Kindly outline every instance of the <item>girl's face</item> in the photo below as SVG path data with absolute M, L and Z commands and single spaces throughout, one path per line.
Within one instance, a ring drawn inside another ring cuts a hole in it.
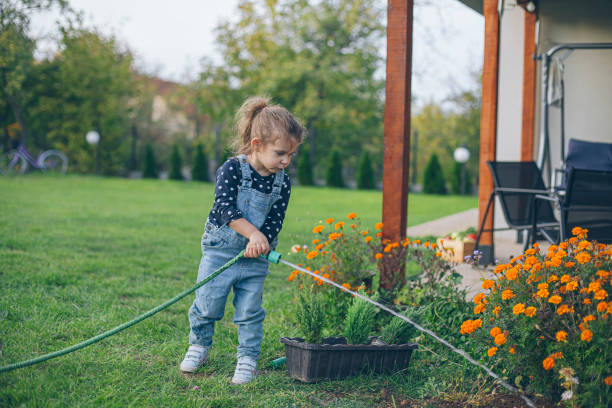
M 255 138 L 251 141 L 252 153 L 249 155 L 252 160 L 251 164 L 262 176 L 266 176 L 272 173 L 276 173 L 289 165 L 292 157 L 297 149 L 298 145 L 291 137 L 285 136 L 275 138 L 274 142 L 264 143 L 259 138 Z

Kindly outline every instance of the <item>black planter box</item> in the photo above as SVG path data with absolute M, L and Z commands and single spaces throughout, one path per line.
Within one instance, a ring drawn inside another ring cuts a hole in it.
M 398 345 L 360 345 L 346 344 L 346 339 L 342 337 L 324 338 L 322 344 L 315 344 L 305 343 L 304 339 L 282 337 L 281 342 L 285 344 L 286 360 L 286 365 L 289 375 L 293 378 L 306 382 L 312 382 L 328 379 L 340 379 L 364 373 L 390 373 L 407 368 L 413 350 L 417 348 L 416 344 L 411 343 Z

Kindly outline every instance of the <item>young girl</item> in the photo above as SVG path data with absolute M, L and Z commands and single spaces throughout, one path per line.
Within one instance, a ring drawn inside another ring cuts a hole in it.
M 254 378 L 263 334 L 262 325 L 265 315 L 262 303 L 264 280 L 268 273 L 268 261 L 258 257 L 276 247 L 278 234 L 281 230 L 291 191 L 289 178 L 284 171 L 305 134 L 304 129 L 298 120 L 283 107 L 269 104 L 268 98 L 253 97 L 246 100 L 236 115 L 237 136 L 234 145 L 238 155 L 227 160 L 217 171 L 214 203 L 205 225 L 205 230 L 201 242 L 203 255 L 200 263 L 197 280 L 201 281 L 245 249 L 245 257 L 197 290 L 194 302 L 189 311 L 190 331 L 189 340 L 190 346 L 180 366 L 181 371 L 191 373 L 196 371 L 206 362 L 212 343 L 215 322 L 223 317 L 227 296 L 233 287 L 235 311 L 233 321 L 238 327 L 238 361 L 231 383 L 242 384 L 251 382 Z

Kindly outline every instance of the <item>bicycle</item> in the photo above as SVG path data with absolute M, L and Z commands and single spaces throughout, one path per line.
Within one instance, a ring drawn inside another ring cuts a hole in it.
M 58 150 L 50 150 L 42 151 L 36 159 L 29 153 L 24 145 L 20 144 L 16 149 L 0 156 L 0 172 L 5 175 L 14 174 L 24 174 L 30 166 L 43 172 L 55 172 L 64 174 L 67 170 L 68 164 L 68 158 L 64 153 Z

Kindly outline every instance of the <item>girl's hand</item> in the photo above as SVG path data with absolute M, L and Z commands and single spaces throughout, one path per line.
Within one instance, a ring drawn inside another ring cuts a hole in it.
M 247 245 L 244 256 L 248 258 L 254 258 L 258 257 L 262 254 L 266 254 L 269 252 L 270 248 L 268 240 L 264 234 L 258 230 L 249 235 L 249 242 Z

